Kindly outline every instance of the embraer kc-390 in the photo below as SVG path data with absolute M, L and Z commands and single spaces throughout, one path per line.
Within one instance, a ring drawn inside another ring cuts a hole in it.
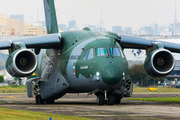
M 147 57 L 144 64 L 146 72 L 151 76 L 156 77 L 160 77 L 165 76 L 171 73 L 175 64 L 175 60 L 171 52 L 180 52 L 180 45 L 166 42 L 160 42 L 156 40 L 150 40 L 130 36 L 120 35 L 112 32 L 104 31 L 94 31 L 86 27 L 82 30 L 67 31 L 59 33 L 57 24 L 54 0 L 44 0 L 44 4 L 46 23 L 47 35 L 21 38 L 12 40 L 0 41 L 0 49 L 9 49 L 9 56 L 6 62 L 6 69 L 9 73 L 11 75 L 15 77 L 25 77 L 30 75 L 35 72 L 37 78 L 32 78 L 27 81 L 27 93 L 29 98 L 35 96 L 35 100 L 37 104 L 52 103 L 67 93 L 84 93 L 95 94 L 97 97 L 97 105 L 103 105 L 107 99 L 107 105 L 120 104 L 122 97 L 129 97 L 132 95 L 133 85 L 132 81 L 129 76 L 128 63 L 123 51 L 126 48 L 146 49 Z

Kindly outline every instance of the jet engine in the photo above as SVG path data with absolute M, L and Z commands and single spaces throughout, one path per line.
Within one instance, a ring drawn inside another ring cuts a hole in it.
M 157 49 L 153 51 L 147 56 L 147 57 L 144 64 L 146 72 L 151 76 L 156 77 L 161 77 L 165 76 L 169 74 L 173 71 L 175 64 L 175 60 L 172 54 L 169 50 L 163 49 Z
M 14 76 L 15 77 L 22 77 L 29 76 L 36 70 L 37 66 L 37 60 L 36 56 L 34 52 L 28 49 L 19 49 L 15 51 L 10 54 L 6 62 L 6 69 L 10 75 Z

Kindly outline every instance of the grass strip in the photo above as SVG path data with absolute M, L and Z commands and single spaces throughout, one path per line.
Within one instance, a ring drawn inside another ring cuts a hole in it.
M 79 117 L 69 116 L 61 115 L 53 114 L 45 113 L 37 112 L 29 111 L 17 110 L 4 108 L 0 108 L 0 120 L 49 120 L 50 116 L 52 119 L 53 120 L 93 120 L 91 119 Z
M 27 92 L 27 90 L 26 86 L 10 85 L 8 86 L 0 86 L 0 93 L 23 93 Z
M 26 89 L 26 86 L 20 85 L 9 85 L 7 86 L 0 86 L 0 89 L 8 89 L 13 88 L 22 89 Z
M 126 100 L 134 100 L 145 101 L 149 101 L 162 102 L 169 102 L 176 103 L 180 103 L 180 98 L 178 97 L 179 98 L 173 97 L 159 97 L 155 98 L 129 98 Z
M 9 89 L 10 91 L 10 93 L 21 93 L 25 93 L 25 89 L 27 93 L 27 89 L 26 86 L 11 85 L 8 86 L 0 86 L 0 94 L 1 92 L 2 94 L 4 89 L 4 93 L 8 93 L 9 93 Z M 156 91 L 151 91 L 151 93 L 175 93 L 180 93 L 180 88 L 176 88 L 172 87 L 173 88 L 159 87 L 158 88 L 156 87 L 154 88 L 157 88 L 157 91 L 155 92 Z M 150 89 L 149 91 L 148 87 L 134 87 L 133 89 L 133 93 L 150 93 Z
M 150 87 L 153 88 L 157 88 L 157 91 L 155 92 L 156 91 L 151 91 L 151 93 L 176 93 L 180 93 L 180 88 L 176 88 L 172 87 L 171 88 L 161 87 Z M 148 87 L 134 87 L 133 89 L 133 93 L 150 93 L 150 89 L 149 91 Z

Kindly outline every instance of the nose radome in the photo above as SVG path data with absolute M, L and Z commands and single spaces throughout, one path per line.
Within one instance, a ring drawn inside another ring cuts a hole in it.
M 118 83 L 121 79 L 122 75 L 121 77 L 120 70 L 120 68 L 118 66 L 114 65 L 108 65 L 104 67 L 102 73 L 102 75 L 101 75 L 104 82 L 109 85 L 114 85 Z

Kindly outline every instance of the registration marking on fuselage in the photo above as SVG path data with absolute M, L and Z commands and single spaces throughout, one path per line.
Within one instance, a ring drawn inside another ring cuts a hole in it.
M 82 65 L 81 64 L 80 69 L 88 69 L 88 65 Z

